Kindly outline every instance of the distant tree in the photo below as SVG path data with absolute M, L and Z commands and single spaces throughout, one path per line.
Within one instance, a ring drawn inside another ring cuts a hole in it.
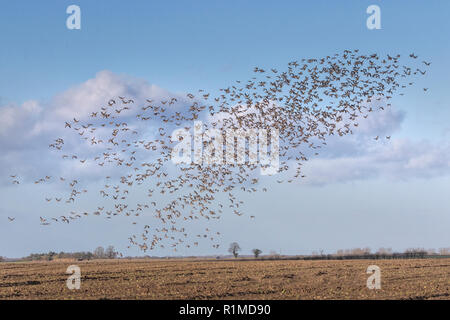
M 376 253 L 383 255 L 391 255 L 392 253 L 392 248 L 386 248 L 382 247 L 381 249 L 380 247 Z
M 111 259 L 112 259 L 116 258 L 117 254 L 117 253 L 114 248 L 115 247 L 111 245 L 107 247 L 105 254 L 106 258 Z
M 255 258 L 256 258 L 260 257 L 258 256 L 263 252 L 259 249 L 256 248 L 252 250 L 253 253 Z
M 276 260 L 280 259 L 280 254 L 277 252 L 273 250 L 271 250 L 269 254 L 269 258 L 272 259 Z
M 4 257 L 0 256 L 0 262 L 1 262 L 5 261 Z
M 56 255 L 56 253 L 52 251 L 50 251 L 47 256 L 47 260 L 50 261 L 52 261 L 53 260 L 55 255 Z
M 89 252 L 75 252 L 70 254 L 70 257 L 74 258 L 78 260 L 90 260 L 94 257 L 93 253 Z
M 105 258 L 105 251 L 103 247 L 100 246 L 98 247 L 94 250 L 94 256 L 96 259 L 100 259 Z
M 232 242 L 234 243 L 231 243 L 229 248 L 228 251 L 228 252 L 232 253 L 235 258 L 237 258 L 239 253 L 240 250 L 241 252 L 241 249 L 238 243 L 236 242 Z

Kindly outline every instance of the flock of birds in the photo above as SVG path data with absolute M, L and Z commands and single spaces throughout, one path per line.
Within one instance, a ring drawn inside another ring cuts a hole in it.
M 246 82 L 239 81 L 221 91 L 216 98 L 201 89 L 195 94 L 189 93 L 184 97 L 167 97 L 159 101 L 148 99 L 141 104 L 122 96 L 114 98 L 85 117 L 65 122 L 64 126 L 84 141 L 83 146 L 89 146 L 88 151 L 77 154 L 64 153 L 66 140 L 58 137 L 50 144 L 50 148 L 62 153 L 61 158 L 76 162 L 76 166 L 94 165 L 107 172 L 102 181 L 103 188 L 93 193 L 100 198 L 94 209 L 80 212 L 74 211 L 52 218 L 40 217 L 41 224 L 66 223 L 89 215 L 104 216 L 109 219 L 119 216 L 129 216 L 135 225 L 139 217 L 152 217 L 152 223 L 147 222 L 141 231 L 129 238 L 130 246 L 135 245 L 144 251 L 168 247 L 176 251 L 181 246 L 188 248 L 198 245 L 201 239 L 209 240 L 214 248 L 219 248 L 218 233 L 208 228 L 192 237 L 188 235 L 187 223 L 198 219 L 215 220 L 228 213 L 243 215 L 243 201 L 238 198 L 244 193 L 267 192 L 267 187 L 263 187 L 258 172 L 261 165 L 249 162 L 220 164 L 198 163 L 175 165 L 170 161 L 175 141 L 167 129 L 182 128 L 189 132 L 196 120 L 204 119 L 205 129 L 217 129 L 223 133 L 237 129 L 246 131 L 264 129 L 269 132 L 278 131 L 280 164 L 277 183 L 290 182 L 305 177 L 301 168 L 309 158 L 318 155 L 321 148 L 327 146 L 327 137 L 351 135 L 362 117 L 367 118 L 376 111 L 383 111 L 391 105 L 389 100 L 398 92 L 414 84 L 411 77 L 425 75 L 429 62 L 420 62 L 414 53 L 405 58 L 410 65 L 402 64 L 400 55 L 389 55 L 382 57 L 377 54 L 363 55 L 357 50 L 346 50 L 341 53 L 317 59 L 306 59 L 290 62 L 285 70 L 254 68 L 255 76 Z M 58 181 L 68 187 L 68 194 L 44 198 L 46 202 L 74 205 L 82 194 L 89 192 L 81 186 L 80 179 L 69 179 L 48 175 L 33 181 L 37 185 Z M 214 141 L 203 141 L 203 150 L 210 150 Z M 18 175 L 11 175 L 12 184 L 20 184 Z M 132 117 L 137 124 L 129 122 Z M 138 123 L 149 123 L 145 127 Z

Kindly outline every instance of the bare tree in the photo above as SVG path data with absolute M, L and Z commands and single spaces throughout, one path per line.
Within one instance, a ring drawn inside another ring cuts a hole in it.
M 103 247 L 100 246 L 98 247 L 94 250 L 94 257 L 98 259 L 106 258 L 105 257 L 105 251 Z
M 106 258 L 111 259 L 112 259 L 116 258 L 117 254 L 117 253 L 114 248 L 115 247 L 111 245 L 109 246 L 108 246 L 105 252 L 105 254 Z
M 259 249 L 256 248 L 252 250 L 253 253 L 255 258 L 256 258 L 260 257 L 258 256 L 263 252 Z
M 387 248 L 381 247 L 381 249 L 380 247 L 376 253 L 379 254 L 384 255 L 388 255 L 392 254 L 392 248 Z
M 240 250 L 241 252 L 241 249 L 238 243 L 236 242 L 232 242 L 234 243 L 231 243 L 229 248 L 228 251 L 228 252 L 232 253 L 235 258 L 237 258 L 239 253 Z

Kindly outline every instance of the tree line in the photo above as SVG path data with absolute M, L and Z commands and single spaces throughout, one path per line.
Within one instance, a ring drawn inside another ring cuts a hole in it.
M 440 250 L 419 248 L 411 248 L 407 249 L 403 252 L 395 252 L 390 248 L 379 248 L 376 252 L 372 253 L 370 248 L 366 247 L 367 248 L 357 248 L 341 250 L 337 250 L 335 254 L 324 254 L 322 250 L 320 252 L 313 251 L 311 255 L 293 256 L 289 256 L 289 259 L 317 260 L 328 259 L 338 260 L 349 259 L 399 259 L 416 258 L 439 257 L 450 257 L 450 247 L 446 248 L 440 248 Z M 232 254 L 234 258 L 238 258 L 241 248 L 237 242 L 232 242 L 229 247 L 228 252 Z M 282 258 L 280 254 L 272 252 L 270 255 L 264 257 L 264 259 L 280 259 Z M 256 248 L 251 250 L 255 259 L 259 258 L 262 252 L 262 250 Z
M 106 249 L 99 245 L 93 252 L 86 251 L 76 252 L 64 252 L 62 251 L 58 253 L 51 251 L 47 253 L 33 253 L 21 259 L 23 261 L 49 261 L 61 259 L 73 259 L 81 261 L 83 260 L 104 259 L 113 259 L 118 257 L 118 253 L 113 246 L 108 246 Z M 2 259 L 0 256 L 0 262 Z
M 272 251 L 269 255 L 261 256 L 263 251 L 257 248 L 251 250 L 255 259 L 286 259 L 319 260 L 334 260 L 357 259 L 398 259 L 417 258 L 450 257 L 450 247 L 437 249 L 410 248 L 402 252 L 395 252 L 390 248 L 381 248 L 372 253 L 370 248 L 357 248 L 342 250 L 338 250 L 332 254 L 324 254 L 322 250 L 318 251 L 313 251 L 311 255 L 282 256 L 278 253 Z M 26 257 L 19 259 L 23 261 L 50 261 L 60 259 L 91 260 L 96 259 L 116 259 L 119 255 L 113 246 L 104 247 L 99 246 L 92 252 L 60 252 L 58 253 L 51 251 L 47 253 L 33 253 Z M 235 258 L 238 258 L 242 249 L 237 242 L 232 242 L 228 250 Z M 0 256 L 0 262 L 8 260 Z

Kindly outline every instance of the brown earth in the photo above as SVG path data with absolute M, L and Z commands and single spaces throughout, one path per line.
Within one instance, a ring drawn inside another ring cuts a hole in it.
M 73 262 L 64 261 L 0 263 L 0 299 L 443 299 L 450 300 L 450 259 L 378 260 L 311 261 L 294 260 L 246 261 L 200 260 L 143 260 L 104 260 Z M 69 275 L 65 273 L 69 264 L 77 264 L 81 269 L 81 288 L 77 290 L 69 290 L 65 284 Z M 366 270 L 369 265 L 378 265 L 381 270 L 381 290 L 369 290 L 366 286 L 367 277 Z

